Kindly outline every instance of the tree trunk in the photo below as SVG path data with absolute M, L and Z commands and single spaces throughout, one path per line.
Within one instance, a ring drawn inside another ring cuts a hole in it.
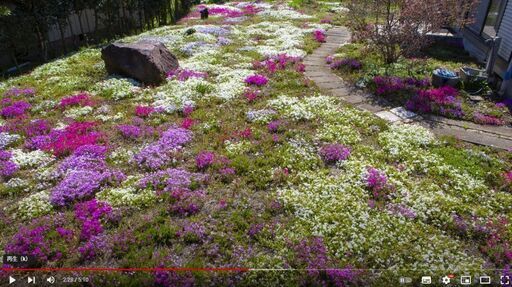
M 139 0 L 138 5 L 138 12 L 137 10 L 139 19 L 139 25 L 141 32 L 144 30 L 143 27 L 144 26 L 143 23 L 143 18 L 142 13 L 143 11 Z
M 72 22 L 69 19 L 69 14 L 68 17 L 67 16 L 66 21 L 70 29 L 71 37 L 72 41 L 73 49 L 78 48 L 76 47 L 80 45 L 78 43 L 77 45 L 76 36 L 74 30 L 72 26 Z
M 48 60 L 48 51 L 46 43 L 46 40 L 44 36 L 41 32 L 41 31 L 40 27 L 36 25 L 36 34 L 38 41 L 39 46 L 42 60 L 45 62 Z
M 67 48 L 65 43 L 64 32 L 63 28 L 60 22 L 61 21 L 57 21 L 57 23 L 59 30 L 61 38 L 61 43 L 63 51 L 62 55 L 68 54 L 67 53 Z
M 95 36 L 98 36 L 96 35 L 98 30 L 99 20 L 97 9 L 94 9 L 94 20 L 95 24 L 94 31 Z
M 76 12 L 78 19 L 80 30 L 80 32 L 84 38 L 86 44 L 88 47 L 88 40 L 86 34 L 85 34 L 83 25 L 82 16 L 83 11 L 81 10 L 77 11 Z
M 86 12 L 85 17 L 86 15 L 85 19 L 86 17 L 87 30 L 88 28 L 87 33 L 88 33 L 92 32 L 91 31 L 90 23 L 88 15 L 88 13 Z M 86 11 L 87 11 L 88 10 L 84 10 Z
M 10 56 L 14 63 L 18 72 L 20 72 L 20 69 L 18 61 L 15 55 L 14 49 L 10 49 Z

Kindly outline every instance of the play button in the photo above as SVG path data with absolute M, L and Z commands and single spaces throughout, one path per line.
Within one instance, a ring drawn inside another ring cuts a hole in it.
M 11 276 L 9 276 L 9 284 L 11 284 L 15 282 L 17 280 Z

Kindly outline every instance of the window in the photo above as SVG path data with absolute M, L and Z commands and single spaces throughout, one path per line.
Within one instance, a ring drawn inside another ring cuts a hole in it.
M 497 34 L 497 26 L 499 13 L 499 9 L 501 5 L 502 0 L 490 0 L 489 7 L 487 13 L 485 22 L 482 33 L 485 36 L 491 37 L 495 37 Z

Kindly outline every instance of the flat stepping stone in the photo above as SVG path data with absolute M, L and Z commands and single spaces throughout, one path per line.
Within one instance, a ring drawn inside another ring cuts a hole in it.
M 347 97 L 351 94 L 351 90 L 347 87 L 340 87 L 338 88 L 329 90 L 329 93 L 334 96 L 344 98 L 342 99 L 346 102 L 349 102 L 349 100 Z
M 306 76 L 310 78 L 321 76 L 324 76 L 325 74 L 324 72 L 320 71 L 310 71 L 306 70 L 305 75 Z
M 316 84 L 320 87 L 320 88 L 329 90 L 331 89 L 335 89 L 342 88 L 346 87 L 346 85 L 338 79 L 339 80 L 327 82 L 321 82 Z
M 326 74 L 319 76 L 314 76 L 308 77 L 312 80 L 317 84 L 330 83 L 341 81 L 341 79 L 336 76 L 332 75 L 324 75 Z
M 363 103 L 358 105 L 357 106 L 357 107 L 363 110 L 368 111 L 374 113 L 376 113 L 385 110 L 386 108 L 382 106 L 378 105 L 376 105 L 368 103 Z
M 390 110 L 390 111 L 399 117 L 403 119 L 410 119 L 414 118 L 418 116 L 417 114 L 408 110 L 403 107 L 397 107 Z
M 464 129 L 469 129 L 478 130 L 489 133 L 498 135 L 498 136 L 512 139 L 512 128 L 504 126 L 480 125 L 472 122 L 457 120 L 455 120 L 434 115 L 425 115 L 424 117 L 428 120 L 435 122 L 456 126 L 460 127 Z
M 353 93 L 349 93 L 351 94 L 345 96 L 346 102 L 353 104 L 358 104 L 362 103 L 367 99 L 359 95 Z
M 475 144 L 494 147 L 500 149 L 508 150 L 512 148 L 512 140 L 504 138 L 497 137 L 493 135 L 478 131 L 474 130 L 466 130 L 459 127 L 456 127 L 439 124 L 429 128 L 436 134 L 456 137 L 461 140 Z
M 397 122 L 401 120 L 401 118 L 396 115 L 395 114 L 391 112 L 386 110 L 387 111 L 381 111 L 374 114 L 380 118 L 393 123 L 393 122 Z

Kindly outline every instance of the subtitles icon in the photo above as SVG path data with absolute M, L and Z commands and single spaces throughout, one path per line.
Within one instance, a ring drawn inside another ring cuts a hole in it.
M 491 277 L 489 276 L 480 276 L 479 279 L 479 283 L 482 285 L 490 285 L 491 283 Z
M 432 283 L 432 279 L 431 276 L 423 276 L 421 279 L 421 284 L 426 285 L 430 285 Z

